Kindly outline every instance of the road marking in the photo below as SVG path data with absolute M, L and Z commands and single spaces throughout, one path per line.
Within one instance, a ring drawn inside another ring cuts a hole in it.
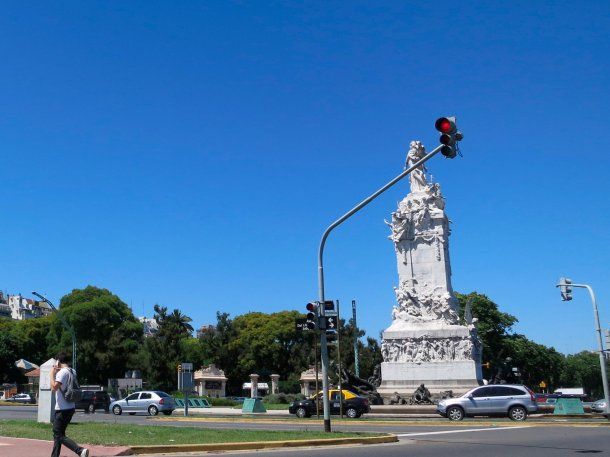
M 498 427 L 478 429 L 454 430 L 443 431 L 427 432 L 414 433 L 400 434 L 395 435 L 400 438 L 401 437 L 423 436 L 432 435 L 448 434 L 461 433 L 473 432 L 486 431 L 507 430 L 511 430 L 527 428 L 531 426 L 511 426 L 507 427 Z

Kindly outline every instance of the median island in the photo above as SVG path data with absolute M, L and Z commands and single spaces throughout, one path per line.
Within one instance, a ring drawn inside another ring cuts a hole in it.
M 187 445 L 215 445 L 218 449 L 240 443 L 270 443 L 264 446 L 250 446 L 254 449 L 262 447 L 280 447 L 298 445 L 333 444 L 351 444 L 355 441 L 364 443 L 371 439 L 374 443 L 389 436 L 377 433 L 343 432 L 326 433 L 322 430 L 318 431 L 289 431 L 229 429 L 208 429 L 200 427 L 178 427 L 174 426 L 120 424 L 87 422 L 70 424 L 70 437 L 80 443 L 93 445 L 114 446 L 130 446 L 137 454 L 139 448 L 158 445 L 159 451 Z M 52 430 L 50 424 L 42 424 L 32 420 L 0 420 L 0 436 L 44 440 L 52 441 Z M 272 446 L 270 442 L 278 443 Z

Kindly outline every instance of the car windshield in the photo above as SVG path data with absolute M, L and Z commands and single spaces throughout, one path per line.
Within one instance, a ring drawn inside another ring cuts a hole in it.
M 167 393 L 159 391 L 155 391 L 154 393 L 158 396 L 164 398 L 170 397 Z

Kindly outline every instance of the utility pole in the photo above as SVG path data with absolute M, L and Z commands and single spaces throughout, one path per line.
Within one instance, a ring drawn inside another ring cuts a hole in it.
M 359 369 L 359 361 L 358 338 L 358 331 L 356 315 L 356 301 L 352 299 L 352 319 L 354 330 L 354 348 L 355 366 L 354 364 L 355 370 L 355 374 L 358 378 L 360 376 Z
M 323 264 L 324 248 L 328 237 L 332 231 L 383 193 L 430 159 L 440 151 L 446 157 L 451 158 L 456 157 L 457 143 L 463 139 L 462 133 L 458 132 L 455 117 L 439 118 L 434 125 L 441 134 L 439 140 L 441 144 L 419 160 L 414 163 L 385 185 L 357 205 L 331 224 L 324 232 L 321 238 L 318 251 L 318 294 L 320 303 L 324 303 L 325 299 L 324 268 Z M 328 368 L 329 362 L 326 332 L 322 331 L 320 337 L 322 367 L 324 412 L 324 432 L 331 432 L 330 407 L 328 392 L 329 388 L 328 381 Z M 321 306 L 321 318 L 325 315 L 324 306 Z
M 337 348 L 338 370 L 338 382 L 339 390 L 340 412 L 340 417 L 343 418 L 343 404 L 342 381 L 342 366 L 341 362 L 340 339 L 340 330 L 341 332 L 340 315 L 339 300 L 336 300 L 337 320 Z
M 606 416 L 609 421 L 610 419 L 610 406 L 609 402 L 610 398 L 607 375 L 606 368 L 606 359 L 605 354 L 597 304 L 595 295 L 592 287 L 586 284 L 573 284 L 571 280 L 566 278 L 560 278 L 559 283 L 555 286 L 560 288 L 563 301 L 567 301 L 572 300 L 572 288 L 585 288 L 588 290 L 593 306 L 595 322 L 595 328 L 597 335 L 599 350 L 599 356 L 604 396 L 606 403 Z

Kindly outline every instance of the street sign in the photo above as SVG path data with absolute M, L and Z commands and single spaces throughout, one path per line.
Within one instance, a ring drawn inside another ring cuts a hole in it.
M 336 330 L 337 328 L 337 324 L 338 320 L 337 316 L 330 316 L 326 315 L 325 317 L 326 325 L 326 330 Z
M 543 381 L 541 381 L 539 385 L 539 387 L 543 389 L 547 387 L 547 384 Z
M 180 391 L 189 390 L 193 387 L 194 383 L 193 380 L 193 373 L 191 372 L 179 372 L 178 375 L 178 390 Z
M 303 318 L 299 318 L 295 319 L 295 328 L 296 332 L 300 332 L 307 331 L 309 330 L 307 326 L 307 319 Z

